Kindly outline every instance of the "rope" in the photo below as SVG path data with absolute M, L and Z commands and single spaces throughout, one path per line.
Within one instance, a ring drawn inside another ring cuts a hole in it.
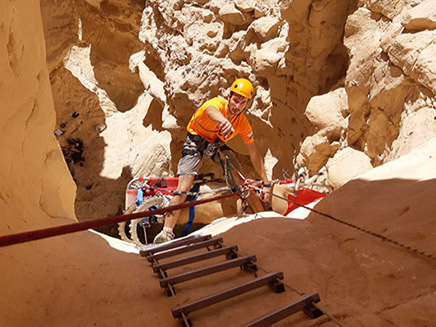
M 376 233 L 364 228 L 354 224 L 345 221 L 328 214 L 319 211 L 301 204 L 295 201 L 287 199 L 281 196 L 271 193 L 271 195 L 304 208 L 315 213 L 334 221 L 352 228 L 372 236 L 392 244 L 400 247 L 408 252 L 419 255 L 427 259 L 431 260 L 436 261 L 436 257 L 434 255 L 425 253 L 425 252 L 413 247 L 392 239 L 383 235 Z M 253 188 L 263 192 L 263 190 L 259 188 L 252 185 L 247 186 Z
M 227 184 L 229 184 L 234 187 L 232 188 L 231 186 L 230 189 L 237 191 L 239 190 L 239 188 L 235 180 L 231 167 L 230 163 L 230 159 L 226 156 L 225 157 L 225 172 L 226 180 Z M 221 161 L 221 156 L 220 159 Z
M 227 186 L 216 189 L 209 191 L 196 192 L 186 191 L 180 191 L 164 189 L 165 188 L 152 187 L 146 184 L 145 187 L 150 188 L 148 189 L 156 190 L 162 193 L 169 193 L 175 195 L 199 196 L 201 195 L 217 193 L 222 193 L 230 191 L 229 187 Z
M 86 230 L 119 223 L 126 222 L 130 220 L 162 214 L 170 211 L 177 210 L 210 202 L 238 195 L 240 192 L 235 193 L 229 193 L 206 199 L 188 202 L 184 202 L 176 205 L 154 210 L 149 210 L 132 214 L 112 216 L 104 218 L 77 223 L 36 230 L 14 234 L 0 236 L 0 247 L 3 247 L 16 244 L 62 235 Z

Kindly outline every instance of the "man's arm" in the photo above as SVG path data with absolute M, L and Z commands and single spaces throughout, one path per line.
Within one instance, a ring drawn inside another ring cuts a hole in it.
M 266 175 L 266 171 L 264 165 L 263 160 L 255 144 L 255 142 L 251 142 L 253 143 L 246 144 L 249 154 L 251 161 L 256 171 L 264 182 L 268 184 L 269 181 Z
M 211 105 L 206 108 L 206 112 L 210 119 L 216 123 L 219 124 L 219 129 L 221 134 L 224 138 L 225 139 L 234 133 L 234 129 L 232 125 L 219 110 L 215 107 Z
M 246 144 L 249 154 L 251 161 L 256 171 L 259 175 L 263 181 L 264 183 L 268 184 L 269 182 L 268 178 L 267 177 L 265 168 L 263 160 L 255 144 L 255 142 L 251 142 L 253 143 Z M 268 192 L 264 194 L 264 201 L 268 201 L 270 197 L 269 191 L 269 187 L 264 191 Z

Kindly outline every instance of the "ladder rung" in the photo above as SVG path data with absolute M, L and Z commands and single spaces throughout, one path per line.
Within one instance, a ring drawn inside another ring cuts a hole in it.
M 172 285 L 183 282 L 215 273 L 239 266 L 243 266 L 251 263 L 256 261 L 256 256 L 256 255 L 243 257 L 218 264 L 204 268 L 199 269 L 171 277 L 160 279 L 160 286 L 163 288 L 167 286 L 168 284 Z
M 141 250 L 140 251 L 141 256 L 142 256 L 146 257 L 155 253 L 182 246 L 184 245 L 196 243 L 204 241 L 212 238 L 212 236 L 210 235 L 207 235 L 203 236 L 191 236 L 181 239 L 170 242 L 172 243 L 164 244 L 159 246 L 155 246 L 149 249 Z
M 184 258 L 170 262 L 161 264 L 154 264 L 152 267 L 155 273 L 159 272 L 160 269 L 164 271 L 169 269 L 178 267 L 192 263 L 201 261 L 206 260 L 210 258 L 217 257 L 224 254 L 230 254 L 238 252 L 238 248 L 235 244 L 234 246 L 229 246 L 203 253 L 193 256 L 186 258 Z
M 243 326 L 246 327 L 267 327 L 292 315 L 298 312 L 304 310 L 308 306 L 309 306 L 314 302 L 319 302 L 320 298 L 318 293 L 312 293 L 286 306 L 257 319 Z
M 283 272 L 275 272 L 238 286 L 206 297 L 177 307 L 172 309 L 173 317 L 176 318 L 180 318 L 182 314 L 186 315 L 190 313 L 231 298 L 255 289 L 273 282 L 278 279 L 283 279 Z
M 192 251 L 202 248 L 212 246 L 221 247 L 223 242 L 223 238 L 217 238 L 215 239 L 211 239 L 201 242 L 185 246 L 181 246 L 176 248 L 160 252 L 147 256 L 147 260 L 151 262 L 155 260 L 159 260 L 159 259 L 171 257 L 176 255 Z

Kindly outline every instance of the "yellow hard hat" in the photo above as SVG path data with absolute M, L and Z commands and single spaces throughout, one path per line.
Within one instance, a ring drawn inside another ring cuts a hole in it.
M 249 80 L 245 79 L 238 79 L 236 80 L 235 80 L 230 89 L 231 92 L 234 92 L 240 95 L 249 99 L 251 99 L 252 95 L 253 87 L 252 83 Z

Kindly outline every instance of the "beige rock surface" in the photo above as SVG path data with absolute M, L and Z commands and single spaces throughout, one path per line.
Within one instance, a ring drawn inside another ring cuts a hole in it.
M 374 1 L 361 1 L 357 9 L 348 17 L 345 29 L 344 43 L 350 56 L 350 62 L 345 79 L 345 90 L 348 103 L 347 115 L 340 139 L 330 137 L 327 145 L 325 137 L 313 135 L 306 139 L 300 152 L 298 164 L 303 166 L 307 163 L 312 174 L 326 162 L 328 156 L 332 156 L 331 146 L 339 141 L 341 149 L 348 146 L 360 151 L 371 158 L 371 166 L 377 166 L 403 155 L 415 147 L 424 143 L 435 134 L 430 116 L 434 113 L 434 65 L 431 55 L 433 51 L 434 32 L 432 22 L 432 11 L 430 2 L 398 1 L 394 2 Z M 327 125 L 332 126 L 332 130 L 337 131 L 329 121 L 335 120 L 338 125 L 341 119 L 327 119 L 327 114 L 320 115 L 328 97 L 335 96 L 331 92 L 321 96 L 313 97 L 306 108 L 306 114 L 314 126 L 316 134 L 325 135 Z M 413 131 L 411 125 L 415 119 L 420 122 L 420 127 Z M 392 20 L 384 19 L 385 15 Z M 332 116 L 334 111 L 328 112 Z M 419 114 L 414 112 L 422 110 Z
M 25 2 L 19 1 L 9 4 L 2 10 L 1 59 L 0 73 L 2 77 L 0 90 L 2 99 L 0 125 L 2 137 L 0 143 L 1 148 L 0 171 L 2 181 L 0 196 L 0 208 L 5 214 L 0 229 L 4 233 L 39 225 L 54 224 L 58 218 L 74 219 L 74 197 L 76 188 L 71 176 L 68 172 L 59 147 L 52 132 L 55 121 L 52 94 L 48 78 L 48 73 L 45 61 L 45 50 L 43 40 L 42 23 L 39 15 L 33 15 L 33 11 L 38 12 L 40 7 L 36 4 L 27 10 Z M 34 220 L 33 215 L 37 215 L 40 219 Z
M 174 173 L 185 133 L 183 129 L 194 109 L 209 97 L 223 94 L 236 76 L 248 77 L 254 82 L 256 93 L 249 117 L 271 178 L 282 178 L 284 172 L 292 173 L 296 164 L 314 172 L 328 161 L 331 171 L 346 166 L 346 175 L 331 183 L 338 189 L 317 205 L 316 210 L 434 255 L 436 251 L 434 210 L 436 130 L 435 118 L 434 18 L 431 1 L 402 0 L 390 1 L 233 1 L 148 1 L 90 0 L 33 2 L 13 0 L 3 3 L 0 13 L 0 150 L 0 205 L 1 213 L 0 236 L 73 222 L 114 214 L 123 209 L 125 185 L 133 176 Z M 306 219 L 270 218 L 239 225 L 223 234 L 226 244 L 238 244 L 241 254 L 257 254 L 259 266 L 268 271 L 283 270 L 286 282 L 301 293 L 319 291 L 322 307 L 344 326 L 433 326 L 435 319 L 435 262 L 313 213 Z M 222 282 L 219 277 L 184 285 L 176 298 L 166 298 L 148 264 L 138 256 L 114 250 L 100 237 L 87 231 L 75 234 L 0 248 L 0 324 L 7 326 L 142 326 L 178 326 L 169 309 L 212 291 L 212 286 L 229 286 L 233 271 Z M 242 325 L 255 312 L 269 311 L 299 297 L 289 290 L 281 297 L 260 291 L 264 301 L 258 302 L 255 295 L 233 302 L 229 312 L 223 304 L 192 316 L 198 326 Z M 74 180 L 69 172 L 61 150 L 71 138 L 83 140 L 85 162 L 73 164 Z M 336 326 L 325 317 L 313 322 L 298 314 L 281 325 L 286 326 Z M 249 162 L 237 140 L 234 145 L 244 163 Z M 350 177 L 371 167 L 376 167 L 348 182 Z M 54 136 L 55 129 L 62 129 L 65 134 Z M 236 278 L 247 278 L 241 271 Z
M 414 31 L 427 29 L 432 30 L 436 28 L 436 9 L 433 2 L 431 0 L 423 1 L 408 11 L 404 22 L 404 26 L 406 29 Z
M 338 88 L 338 89 L 324 95 L 313 97 L 308 104 L 306 108 L 305 114 L 309 120 L 317 129 L 317 130 L 328 129 L 335 133 L 337 137 L 340 135 L 342 129 L 346 127 L 344 118 L 348 116 L 348 105 L 346 92 L 344 88 Z
M 255 84 L 256 92 L 249 118 L 255 128 L 257 142 L 263 156 L 269 155 L 274 166 L 267 167 L 273 178 L 282 178 L 284 170 L 292 173 L 294 169 L 294 155 L 299 152 L 299 145 L 310 132 L 311 127 L 303 113 L 305 105 L 320 90 L 327 90 L 344 76 L 347 58 L 341 37 L 350 4 L 346 1 L 318 2 L 312 6 L 308 1 L 278 2 L 239 1 L 234 3 L 219 0 L 188 3 L 173 1 L 121 2 L 117 0 L 99 1 L 64 1 L 61 6 L 50 0 L 43 0 L 41 5 L 45 34 L 47 38 L 47 57 L 57 116 L 57 126 L 67 123 L 65 134 L 59 137 L 60 146 L 67 146 L 69 139 L 79 139 L 84 142 L 83 163 L 73 164 L 77 186 L 76 212 L 80 220 L 117 213 L 121 210 L 123 187 L 130 178 L 142 173 L 158 175 L 169 169 L 169 175 L 174 174 L 184 137 L 184 128 L 192 113 L 202 102 L 212 96 L 224 95 L 234 78 L 241 76 L 251 78 Z M 135 109 L 141 92 L 152 97 L 143 125 L 164 135 L 161 140 L 170 144 L 169 150 L 157 151 L 161 157 L 159 167 L 154 166 L 155 160 L 139 160 L 144 155 L 129 149 L 122 159 L 112 160 L 103 149 L 107 143 L 109 148 L 136 149 L 142 140 L 154 148 L 154 138 L 142 137 L 132 130 L 128 134 L 133 135 L 124 143 L 108 144 L 108 139 L 95 132 L 96 127 L 104 125 L 107 130 L 122 130 L 128 126 L 137 126 L 141 118 L 136 115 L 125 114 L 126 125 L 109 117 Z M 246 155 L 244 148 L 236 143 L 236 151 Z M 247 166 L 246 175 L 255 177 L 253 169 Z M 72 112 L 80 112 L 80 118 L 71 119 Z M 90 205 L 89 199 L 97 197 L 101 199 Z M 279 146 L 270 150 L 271 139 Z M 132 157 L 138 158 L 133 165 Z M 205 171 L 212 168 L 206 164 Z
M 128 6 L 115 0 L 100 2 L 64 2 L 62 6 L 54 6 L 45 0 L 42 7 L 47 44 L 48 61 L 59 124 L 67 120 L 73 108 L 82 108 L 82 104 L 72 102 L 69 96 L 73 90 L 64 91 L 66 79 L 68 87 L 76 84 L 74 92 L 86 94 L 87 119 L 75 124 L 68 136 L 85 139 L 86 171 L 93 170 L 97 176 L 102 165 L 112 170 L 111 163 L 95 164 L 102 156 L 96 156 L 94 146 L 87 147 L 86 143 L 103 146 L 99 136 L 89 132 L 97 126 L 106 125 L 107 110 L 123 112 L 134 108 L 141 90 L 153 98 L 143 124 L 161 133 L 170 132 L 170 148 L 164 152 L 163 166 L 173 175 L 184 138 L 183 130 L 194 109 L 211 96 L 224 95 L 233 78 L 240 76 L 250 77 L 255 83 L 256 93 L 250 117 L 262 155 L 268 155 L 273 166 L 267 168 L 273 178 L 281 178 L 283 170 L 292 174 L 296 166 L 307 165 L 312 175 L 340 148 L 351 146 L 369 156 L 374 167 L 395 158 L 399 145 L 404 143 L 402 127 L 408 125 L 401 120 L 422 100 L 416 93 L 424 93 L 430 101 L 425 107 L 433 109 L 434 77 L 432 62 L 433 20 L 429 2 L 397 1 L 393 3 L 369 1 L 354 2 L 340 1 L 304 1 L 259 3 L 255 1 L 228 2 L 217 0 L 200 2 L 196 5 L 174 1 L 138 3 Z M 143 161 L 141 169 L 133 169 L 129 157 L 138 155 L 132 152 L 124 163 L 126 171 L 114 185 L 114 192 L 108 193 L 107 180 L 91 180 L 78 172 L 76 179 L 79 186 L 76 207 L 80 220 L 93 215 L 106 215 L 121 210 L 114 204 L 121 201 L 122 185 L 140 172 L 161 174 L 164 170 L 146 166 L 153 161 Z M 88 83 L 99 85 L 97 89 L 80 90 L 81 86 L 73 82 L 62 64 L 71 49 L 87 49 L 86 69 L 82 64 L 76 66 L 94 76 L 80 79 L 83 88 Z M 92 192 L 111 199 L 112 205 L 101 211 L 98 206 L 87 206 L 90 185 L 98 188 Z M 106 30 L 114 31 L 114 36 L 94 32 L 94 26 L 106 26 Z M 340 103 L 342 119 L 335 110 L 324 110 L 322 117 L 318 113 L 324 107 L 336 107 L 335 103 Z M 133 137 L 122 147 L 135 148 L 138 139 Z M 414 137 L 413 147 L 427 140 Z M 234 143 L 238 152 L 246 154 L 240 143 Z M 283 151 L 268 148 L 271 140 Z M 101 74 L 109 67 L 116 67 L 111 74 Z M 66 27 L 61 34 L 56 32 L 59 24 Z M 431 129 L 426 128 L 422 135 L 433 135 Z M 129 43 L 122 55 L 116 51 Z M 64 146 L 67 134 L 59 139 Z M 120 169 L 115 163 L 113 176 Z M 247 169 L 246 174 L 253 175 L 253 169 Z M 341 40 L 345 23 L 345 38 Z M 173 36 L 175 28 L 181 33 Z M 309 146 L 300 150 L 300 144 Z
M 346 183 L 355 177 L 361 175 L 366 172 L 373 168 L 370 162 L 370 158 L 362 152 L 355 150 L 351 148 L 347 148 L 338 151 L 328 162 L 326 166 L 328 170 L 328 184 L 334 188 L 338 188 Z

